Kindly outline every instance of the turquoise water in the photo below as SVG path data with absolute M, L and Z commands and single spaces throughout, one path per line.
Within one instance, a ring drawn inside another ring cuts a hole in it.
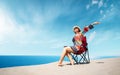
M 45 64 L 58 61 L 60 57 L 61 56 L 0 56 L 0 68 L 7 67 L 21 66 L 32 65 Z M 67 60 L 69 59 L 65 58 L 66 61 L 69 61 Z
M 55 62 L 59 60 L 60 56 L 0 56 L 0 68 L 10 67 L 19 66 L 33 65 L 47 64 L 48 63 Z M 105 56 L 103 57 L 98 57 L 94 59 L 97 59 L 111 58 L 115 58 L 119 56 Z M 70 61 L 66 58 L 63 60 L 68 61 Z

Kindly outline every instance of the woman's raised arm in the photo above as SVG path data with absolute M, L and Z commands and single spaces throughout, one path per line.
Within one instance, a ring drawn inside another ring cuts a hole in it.
M 100 22 L 94 22 L 89 25 L 84 27 L 83 31 L 82 32 L 83 35 L 90 30 L 94 28 L 95 25 L 100 24 Z

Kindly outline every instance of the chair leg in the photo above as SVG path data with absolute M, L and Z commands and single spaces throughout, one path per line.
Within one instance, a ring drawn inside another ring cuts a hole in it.
M 85 64 L 90 63 L 89 53 L 87 51 L 80 55 L 81 56 L 81 60 L 80 58 L 79 63 L 83 64 L 87 63 Z
M 85 64 L 90 63 L 89 52 L 87 51 L 79 55 L 73 54 L 71 54 L 71 55 L 73 59 L 76 63 L 77 64 Z M 82 58 L 77 57 L 80 56 Z
M 87 51 L 88 59 L 88 63 L 90 63 L 89 51 Z
M 76 55 L 71 54 L 72 57 L 76 63 L 77 65 L 78 63 L 78 56 Z

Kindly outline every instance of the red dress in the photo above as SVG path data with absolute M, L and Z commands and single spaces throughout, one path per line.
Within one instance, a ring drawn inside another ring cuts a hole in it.
M 84 36 L 85 33 L 94 28 L 93 24 L 89 24 L 91 25 L 84 27 L 83 31 L 79 34 L 77 34 L 74 36 L 72 42 L 73 40 L 74 46 L 71 46 L 71 47 L 75 53 L 76 54 L 80 54 L 87 50 L 87 43 L 86 36 Z

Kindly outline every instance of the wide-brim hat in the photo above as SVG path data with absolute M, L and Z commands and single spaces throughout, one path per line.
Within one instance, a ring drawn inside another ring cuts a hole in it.
M 79 28 L 77 29 L 81 30 L 79 26 L 73 26 L 73 32 L 75 28 Z

